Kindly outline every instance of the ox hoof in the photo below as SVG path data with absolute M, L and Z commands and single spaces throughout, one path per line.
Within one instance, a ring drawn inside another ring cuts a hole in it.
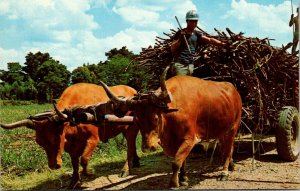
M 139 157 L 137 160 L 136 158 L 133 162 L 133 166 L 134 168 L 139 167 L 140 167 Z
M 183 177 L 179 177 L 180 186 L 188 186 L 188 177 L 186 176 L 181 176 Z
M 188 186 L 189 185 L 187 181 L 180 181 L 180 186 Z
M 96 177 L 97 176 L 93 173 L 89 173 L 91 172 L 87 173 L 81 174 L 82 177 L 86 179 L 91 179 Z
M 94 176 L 94 171 L 90 169 L 88 170 L 82 170 L 81 175 L 88 177 L 93 176 Z
M 229 177 L 229 173 L 227 172 L 222 172 L 220 176 L 219 176 L 217 180 L 222 181 L 227 181 Z
M 230 171 L 234 171 L 235 169 L 235 165 L 232 160 L 229 165 L 229 169 Z
M 178 189 L 179 185 L 180 187 L 179 183 L 171 182 L 169 184 L 169 188 L 173 190 L 176 189 Z
M 122 171 L 119 175 L 119 177 L 124 178 L 128 176 L 129 175 L 129 171 Z
M 72 181 L 69 186 L 68 189 L 72 189 L 79 188 L 81 185 L 80 181 Z

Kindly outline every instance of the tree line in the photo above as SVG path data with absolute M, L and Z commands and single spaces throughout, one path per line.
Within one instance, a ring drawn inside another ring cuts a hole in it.
M 60 96 L 64 89 L 73 84 L 84 82 L 98 84 L 101 79 L 111 86 L 121 84 L 130 86 L 139 91 L 146 89 L 151 77 L 143 67 L 139 66 L 135 60 L 137 56 L 130 51 L 124 46 L 120 49 L 115 48 L 105 53 L 107 60 L 96 64 L 90 64 L 88 63 L 78 67 L 71 72 L 67 70 L 67 67 L 58 61 L 52 58 L 49 53 L 43 53 L 39 52 L 35 53 L 29 52 L 26 56 L 24 66 L 22 66 L 17 62 L 13 62 L 7 63 L 8 70 L 0 70 L 0 91 L 1 99 L 14 100 L 33 100 L 40 103 L 50 102 Z

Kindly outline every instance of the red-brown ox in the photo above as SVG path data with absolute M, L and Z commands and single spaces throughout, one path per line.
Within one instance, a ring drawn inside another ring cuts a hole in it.
M 107 125 L 104 127 L 99 127 L 89 124 L 80 124 L 72 127 L 69 122 L 65 122 L 64 117 L 59 117 L 54 111 L 42 113 L 27 119 L 10 124 L 0 124 L 2 128 L 11 129 L 23 126 L 33 129 L 36 133 L 36 141 L 46 152 L 48 160 L 48 166 L 52 169 L 57 169 L 61 167 L 62 163 L 61 157 L 63 150 L 69 153 L 72 162 L 73 170 L 72 180 L 69 187 L 74 188 L 80 180 L 79 171 L 79 157 L 80 159 L 80 163 L 83 168 L 82 172 L 84 175 L 88 174 L 87 166 L 90 158 L 99 140 L 105 141 L 121 133 L 123 133 L 127 141 L 128 148 L 127 153 L 127 160 L 121 172 L 120 176 L 124 177 L 128 175 L 131 167 L 135 166 L 139 166 L 139 158 L 136 152 L 136 137 L 138 133 L 138 128 L 133 125 Z M 63 110 L 72 106 L 94 104 L 100 102 L 107 102 L 108 98 L 102 87 L 93 84 L 83 83 L 78 83 L 67 88 L 62 94 L 57 104 L 58 110 Z M 132 88 L 127 86 L 119 85 L 109 88 L 116 94 L 122 96 L 132 96 L 137 92 Z
M 240 95 L 232 84 L 227 82 L 219 82 L 204 80 L 189 76 L 175 76 L 164 82 L 167 69 L 163 73 L 161 80 L 161 87 L 154 92 L 125 99 L 121 99 L 115 96 L 107 87 L 104 83 L 102 85 L 113 102 L 117 103 L 120 108 L 131 110 L 135 112 L 135 120 L 140 129 L 142 136 L 142 150 L 153 150 L 160 144 L 167 155 L 173 157 L 172 167 L 173 173 L 169 185 L 171 187 L 177 187 L 180 185 L 187 185 L 187 178 L 185 170 L 185 162 L 187 157 L 195 144 L 202 140 L 215 139 L 219 139 L 223 147 L 223 153 L 225 160 L 220 178 L 222 180 L 228 179 L 228 171 L 229 167 L 233 167 L 232 155 L 234 146 L 234 139 L 238 129 L 241 120 L 242 104 Z

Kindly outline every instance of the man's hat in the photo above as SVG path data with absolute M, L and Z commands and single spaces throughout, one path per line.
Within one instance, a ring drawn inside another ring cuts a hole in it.
M 187 12 L 186 15 L 186 20 L 198 20 L 199 18 L 199 17 L 196 11 L 195 10 L 191 10 Z

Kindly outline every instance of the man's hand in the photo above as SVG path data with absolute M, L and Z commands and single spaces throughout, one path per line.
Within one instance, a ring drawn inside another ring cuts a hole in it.
M 180 32 L 182 37 L 182 35 L 186 35 L 186 32 L 183 28 Z
M 187 34 L 185 30 L 184 29 L 180 31 L 180 40 L 183 41 L 184 41 L 184 38 L 186 35 Z

